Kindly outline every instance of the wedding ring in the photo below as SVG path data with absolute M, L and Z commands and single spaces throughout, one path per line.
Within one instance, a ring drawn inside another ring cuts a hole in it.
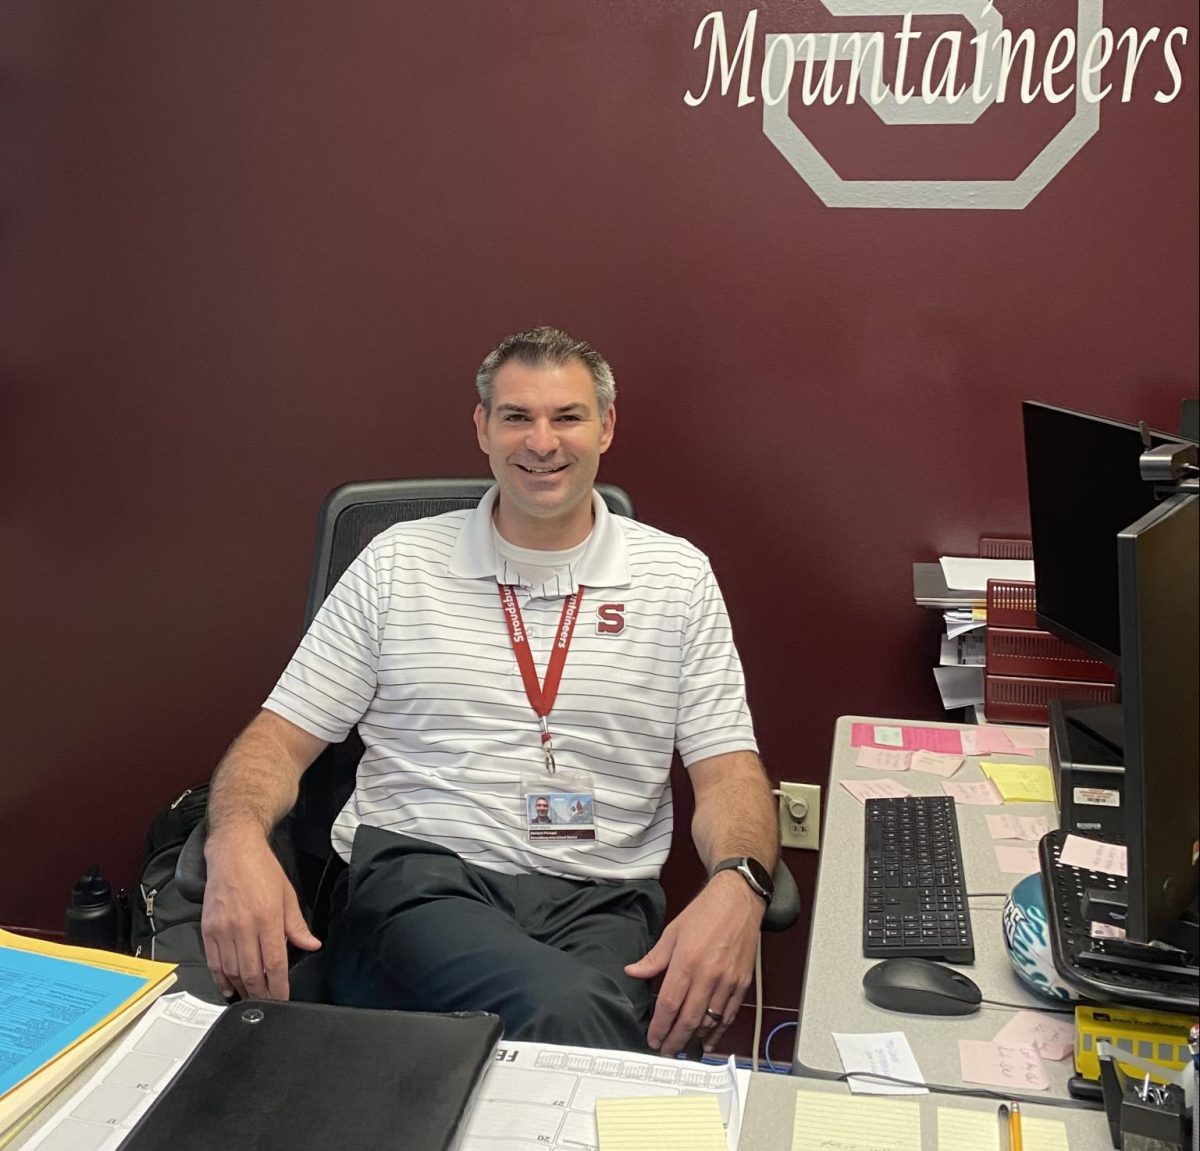
M 707 1007 L 703 1013 L 718 1025 L 723 1022 L 723 1015 L 708 1008 Z

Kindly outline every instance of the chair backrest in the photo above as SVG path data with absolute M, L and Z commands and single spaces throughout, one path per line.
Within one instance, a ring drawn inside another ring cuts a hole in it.
M 375 481 L 350 483 L 337 488 L 325 499 L 318 517 L 318 531 L 304 623 L 306 630 L 322 603 L 354 559 L 373 538 L 392 524 L 475 507 L 492 484 L 492 479 L 454 479 Z M 296 857 L 296 877 L 303 896 L 315 892 L 321 869 L 331 850 L 329 839 L 333 820 L 353 790 L 357 765 L 364 748 L 356 730 L 343 743 L 329 747 L 302 777 L 298 799 L 287 821 L 287 834 Z M 600 483 L 595 487 L 611 511 L 632 519 L 635 515 L 631 501 L 623 489 Z

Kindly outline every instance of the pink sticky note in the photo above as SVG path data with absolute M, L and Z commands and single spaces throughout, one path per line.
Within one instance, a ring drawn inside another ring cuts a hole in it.
M 864 746 L 859 749 L 856 761 L 856 766 L 879 770 L 900 772 L 909 770 L 911 759 L 914 753 L 900 750 L 869 747 Z
M 993 1043 L 1004 1046 L 1036 1048 L 1043 1059 L 1058 1061 L 1073 1053 L 1075 1040 L 1075 1030 L 1073 1021 L 1033 1011 L 1020 1011 L 994 1036 Z
M 996 806 L 1003 804 L 1003 798 L 993 782 L 989 779 L 979 781 L 958 783 L 945 780 L 941 785 L 944 793 L 954 798 L 957 804 Z
M 841 784 L 848 792 L 865 805 L 866 800 L 870 798 L 905 797 L 913 794 L 910 790 L 902 786 L 891 779 L 879 779 L 875 780 L 842 780 Z
M 854 723 L 851 732 L 851 745 L 855 747 L 873 747 L 915 751 L 923 749 L 948 754 L 963 754 L 962 740 L 958 731 L 952 728 L 935 728 L 931 727 Z
M 979 726 L 963 732 L 961 738 L 964 753 L 970 755 L 987 755 L 999 753 L 1018 753 L 1013 743 L 1003 729 L 989 726 Z
M 1033 847 L 993 844 L 998 866 L 1003 873 L 1026 875 L 1037 873 L 1040 868 L 1038 850 Z
M 1041 727 L 1030 727 L 1026 728 L 1009 728 L 1005 729 L 1014 748 L 1025 749 L 1043 750 L 1049 748 L 1049 732 L 1047 728 Z
M 963 1081 L 998 1086 L 1015 1090 L 1046 1090 L 1049 1086 L 1049 1080 L 1040 1054 L 1035 1047 L 1001 1045 L 988 1041 L 958 1040 Z
M 956 773 L 964 762 L 964 757 L 960 755 L 950 755 L 924 750 L 912 753 L 912 758 L 909 766 L 911 770 L 930 773 L 943 777 L 948 777 Z
M 1127 877 L 1127 848 L 1122 845 L 1110 844 L 1073 835 L 1068 835 L 1060 854 L 1060 861 L 1064 864 L 1086 870 Z
M 993 839 L 1013 839 L 1037 841 L 1047 834 L 1050 829 L 1048 819 L 1044 817 L 1028 817 L 1009 815 L 989 815 L 986 819 L 990 834 Z

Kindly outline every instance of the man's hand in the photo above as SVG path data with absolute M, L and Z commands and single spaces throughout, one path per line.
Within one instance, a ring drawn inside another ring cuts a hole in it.
M 737 1013 L 753 974 L 754 959 L 765 903 L 737 873 L 719 872 L 684 910 L 668 924 L 657 944 L 640 960 L 625 967 L 626 974 L 637 979 L 650 979 L 665 971 L 647 1038 L 649 1046 L 670 1057 L 681 1051 L 696 1032 L 702 1036 L 705 1051 L 711 1051 Z
M 260 830 L 248 829 L 227 832 L 210 839 L 206 847 L 207 879 L 201 923 L 208 967 L 223 995 L 285 1000 L 289 997 L 287 942 L 311 952 L 322 946 L 305 924 L 294 889 Z

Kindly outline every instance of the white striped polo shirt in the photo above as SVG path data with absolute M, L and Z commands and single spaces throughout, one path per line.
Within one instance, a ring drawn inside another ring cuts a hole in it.
M 581 584 L 585 589 L 558 696 L 549 719 L 559 769 L 587 771 L 594 781 L 596 841 L 528 842 L 521 774 L 541 774 L 546 791 L 554 788 L 541 756 L 538 725 L 517 666 L 496 588 L 505 580 L 491 536 L 494 486 L 476 509 L 396 524 L 366 546 L 331 593 L 264 706 L 329 743 L 342 740 L 357 722 L 365 747 L 353 794 L 333 824 L 332 847 L 348 860 L 356 827 L 365 822 L 446 846 L 471 863 L 509 873 L 536 871 L 558 876 L 617 880 L 656 878 L 668 854 L 672 835 L 671 758 L 677 747 L 685 766 L 721 753 L 756 749 L 741 669 L 724 603 L 706 556 L 685 540 L 611 513 L 596 493 L 594 529 L 583 555 L 565 576 L 517 593 L 539 679 L 543 678 L 565 598 Z

